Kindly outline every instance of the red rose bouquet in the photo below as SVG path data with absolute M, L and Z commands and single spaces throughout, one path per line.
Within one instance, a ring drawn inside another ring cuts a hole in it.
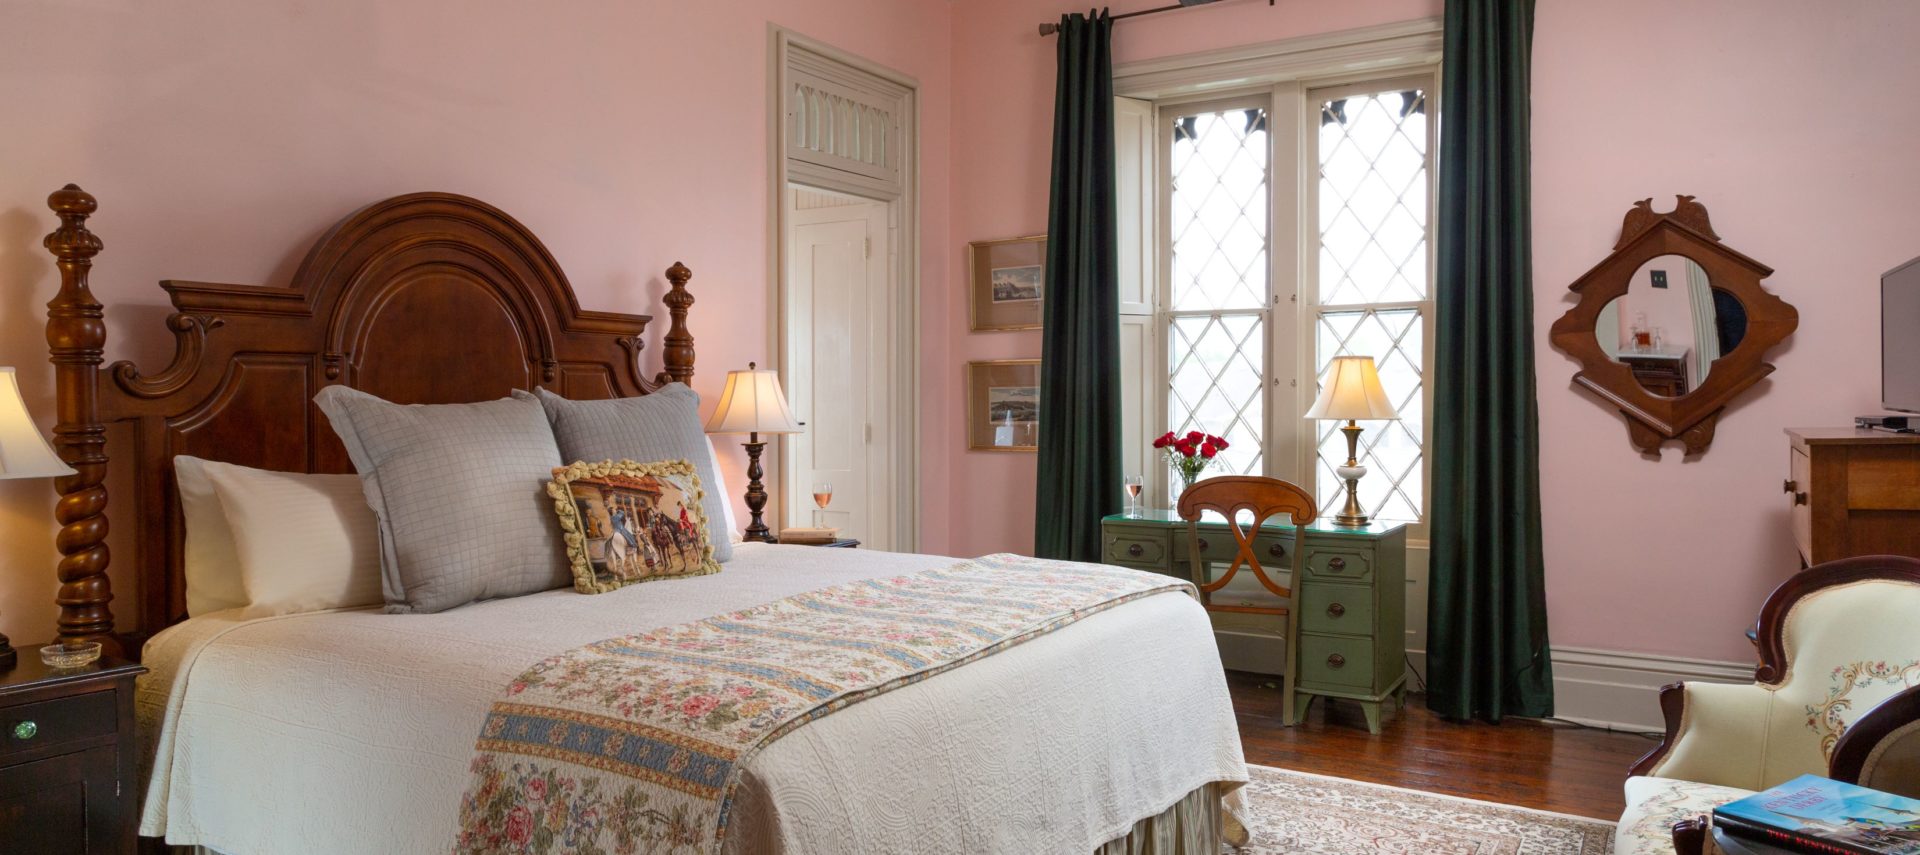
M 1153 447 L 1160 450 L 1169 464 L 1185 485 L 1189 486 L 1198 479 L 1202 471 L 1212 464 L 1219 452 L 1228 448 L 1229 444 L 1224 438 L 1190 430 L 1184 437 L 1169 432 L 1154 440 Z

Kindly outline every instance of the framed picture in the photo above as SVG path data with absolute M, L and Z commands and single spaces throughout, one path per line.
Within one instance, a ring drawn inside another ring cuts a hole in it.
M 969 449 L 985 451 L 1037 451 L 1039 418 L 1040 361 L 1035 359 L 968 362 L 967 369 Z
M 970 293 L 970 320 L 972 331 L 1039 329 L 1042 316 L 1041 300 L 1045 281 L 1046 236 L 1036 236 L 1004 240 L 974 242 L 969 245 Z

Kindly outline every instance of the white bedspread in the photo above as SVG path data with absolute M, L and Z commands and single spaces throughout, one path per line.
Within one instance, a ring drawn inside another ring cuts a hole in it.
M 846 581 L 949 565 L 949 558 L 839 549 L 743 544 L 720 574 L 644 584 L 593 597 L 564 590 L 483 603 L 431 615 L 389 615 L 365 609 L 243 621 L 218 613 L 192 619 L 152 639 L 136 706 L 152 762 L 140 833 L 238 855 L 277 853 L 396 853 L 449 851 L 478 731 L 491 702 L 512 677 L 547 655 L 601 639 L 693 620 Z M 1247 780 L 1234 718 L 1207 616 L 1190 597 L 1172 592 L 1122 605 L 978 662 L 877 697 L 802 727 L 766 748 L 746 769 L 726 850 L 743 853 L 1086 853 L 1207 782 Z

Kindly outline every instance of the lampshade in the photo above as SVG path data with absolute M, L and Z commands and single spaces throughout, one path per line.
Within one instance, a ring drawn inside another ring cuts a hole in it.
M 718 407 L 706 427 L 707 433 L 764 433 L 787 434 L 801 432 L 802 428 L 789 409 L 775 371 L 757 368 L 751 362 L 748 370 L 730 371 Z
M 55 453 L 44 438 L 28 412 L 16 381 L 14 367 L 0 367 L 0 479 L 41 478 L 64 476 L 76 474 Z
M 1305 417 L 1311 419 L 1389 420 L 1400 418 L 1389 401 L 1379 379 L 1373 358 L 1369 356 L 1344 356 L 1334 358 L 1326 373 L 1320 394 Z

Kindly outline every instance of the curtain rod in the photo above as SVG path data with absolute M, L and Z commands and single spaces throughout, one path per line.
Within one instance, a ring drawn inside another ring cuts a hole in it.
M 1113 21 L 1176 10 L 1217 2 L 1220 0 L 1180 0 L 1176 4 L 1152 8 L 1110 16 Z M 1049 22 L 1038 25 L 1038 32 L 1042 37 L 1059 33 L 1060 27 L 1057 22 Z M 1269 6 L 1273 6 L 1276 0 L 1269 0 Z

